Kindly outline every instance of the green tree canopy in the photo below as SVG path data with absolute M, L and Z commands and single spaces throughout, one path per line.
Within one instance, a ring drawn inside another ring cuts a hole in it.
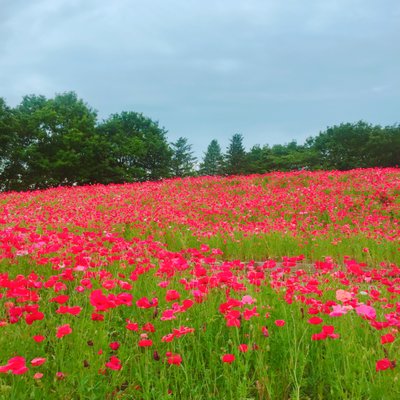
M 112 173 L 111 177 L 113 182 L 125 182 L 134 181 L 155 180 L 169 176 L 169 171 L 172 152 L 169 147 L 166 138 L 166 131 L 159 127 L 157 123 L 139 113 L 133 112 L 123 112 L 119 114 L 114 114 L 108 119 L 98 126 L 97 130 L 103 139 L 108 145 L 108 155 L 109 163 Z
M 140 113 L 130 111 L 114 114 L 99 124 L 97 120 L 97 113 L 73 92 L 66 92 L 49 99 L 39 95 L 28 95 L 14 108 L 7 106 L 5 100 L 0 97 L 0 190 L 21 190 L 51 187 L 61 185 L 100 183 L 118 183 L 161 179 L 167 177 L 180 177 L 194 175 L 196 159 L 187 138 L 180 137 L 177 141 L 169 145 L 167 141 L 167 131 L 154 121 Z M 373 125 L 361 121 L 354 123 L 344 123 L 330 127 L 315 137 L 309 137 L 302 146 L 294 140 L 286 144 L 254 146 L 246 153 L 243 144 L 243 136 L 237 133 L 232 136 L 225 155 L 221 155 L 221 149 L 217 140 L 211 140 L 200 166 L 199 173 L 203 175 L 264 173 L 272 170 L 325 169 L 345 169 L 375 167 L 393 167 L 400 164 L 400 125 L 387 126 Z
M 326 132 L 322 132 L 314 139 L 314 149 L 318 152 L 322 168 L 330 169 L 347 170 L 347 169 L 364 167 L 368 166 L 368 155 L 366 151 L 366 146 L 368 142 L 372 126 L 360 120 L 358 123 L 354 124 L 349 123 L 337 125 L 327 128 Z
M 10 107 L 8 107 L 4 99 L 0 97 L 0 181 L 0 190 L 4 190 L 9 189 L 8 181 L 8 177 L 11 172 L 13 165 L 16 165 L 16 161 L 13 153 L 18 146 L 16 130 L 16 121 L 15 116 Z
M 379 166 L 382 167 L 393 167 L 400 164 L 400 125 L 387 126 L 383 128 L 379 125 L 371 127 L 368 140 L 365 146 L 365 150 L 368 156 L 368 166 L 373 167 Z
M 254 145 L 249 151 L 246 155 L 246 173 L 251 174 L 259 173 L 260 174 L 265 173 L 271 170 L 271 150 L 268 145 L 262 147 L 259 145 Z
M 7 183 L 7 189 L 12 190 L 43 188 L 59 185 L 77 183 L 90 183 L 90 178 L 87 174 L 91 162 L 88 158 L 88 147 L 92 142 L 97 114 L 72 92 L 56 95 L 54 99 L 47 99 L 43 96 L 25 96 L 22 101 L 13 111 L 15 121 L 13 137 L 13 148 L 6 166 L 3 171 L 3 177 Z

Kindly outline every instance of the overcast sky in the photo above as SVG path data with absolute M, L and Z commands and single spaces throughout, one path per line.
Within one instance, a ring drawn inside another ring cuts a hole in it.
M 400 0 L 99 0 L 0 0 L 0 95 L 12 106 L 17 105 L 25 94 L 42 94 L 51 98 L 57 93 L 73 91 L 98 112 L 100 120 L 120 111 L 138 111 L 157 121 L 168 130 L 168 139 L 173 142 L 180 136 L 187 137 L 197 155 L 202 156 L 212 138 L 218 139 L 224 151 L 233 133 L 243 133 L 246 145 L 285 143 L 295 138 L 301 144 L 307 136 L 314 136 L 327 127 L 342 122 L 354 122 L 360 120 L 383 125 L 400 123 Z

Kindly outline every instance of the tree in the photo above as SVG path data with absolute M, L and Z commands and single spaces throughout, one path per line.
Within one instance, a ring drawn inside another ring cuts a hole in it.
M 107 120 L 98 126 L 97 130 L 102 140 L 109 146 L 108 157 L 110 169 L 110 175 L 107 177 L 113 182 L 127 182 L 151 180 L 157 180 L 169 176 L 169 172 L 172 152 L 168 145 L 166 138 L 166 131 L 159 127 L 157 123 L 139 113 L 133 112 L 123 112 L 119 114 L 114 114 Z
M 288 143 L 283 145 L 277 144 L 272 146 L 271 151 L 271 168 L 274 170 L 287 171 L 305 169 L 303 168 L 309 169 L 310 165 L 313 161 L 313 153 L 304 145 L 298 145 L 296 141 L 292 139 L 292 141 Z
M 24 144 L 23 160 L 26 167 L 22 180 L 25 187 L 34 188 L 44 188 L 59 185 L 70 185 L 74 183 L 83 184 L 92 182 L 89 172 L 97 162 L 89 157 L 93 152 L 91 147 L 96 145 L 94 137 L 97 114 L 73 92 L 69 92 L 56 95 L 53 99 L 47 99 L 42 96 L 28 96 L 24 98 L 17 110 L 20 123 L 19 129 L 20 137 Z
M 3 99 L 0 102 L 0 176 L 3 190 L 22 190 L 43 188 L 60 185 L 140 181 L 161 179 L 170 175 L 171 150 L 166 139 L 166 131 L 155 122 L 139 113 L 127 112 L 113 115 L 101 124 L 97 125 L 97 114 L 73 92 L 56 95 L 53 99 L 35 95 L 25 96 L 20 104 L 14 109 L 7 108 Z
M 378 125 L 373 127 L 370 132 L 368 141 L 365 147 L 365 149 L 368 155 L 369 166 L 373 167 L 377 166 L 384 167 L 394 167 L 400 164 L 400 125 L 387 126 L 383 128 Z
M 173 177 L 180 177 L 193 176 L 195 172 L 194 173 L 194 168 L 196 160 L 196 157 L 193 156 L 192 145 L 188 144 L 187 138 L 180 137 L 177 141 L 171 144 L 172 151 L 171 168 L 171 173 Z
M 16 122 L 14 114 L 10 107 L 8 107 L 4 99 L 0 97 L 0 183 L 0 190 L 5 190 L 9 189 L 8 180 L 8 176 L 11 171 L 10 167 L 13 163 L 13 153 L 18 146 L 16 132 Z
M 204 156 L 203 161 L 200 165 L 200 174 L 203 175 L 209 175 L 209 176 L 222 174 L 223 170 L 223 157 L 221 152 L 221 148 L 217 140 L 213 139 L 210 143 Z
M 47 136 L 45 146 L 42 151 L 50 165 L 50 169 L 49 178 L 53 180 L 53 184 L 70 185 L 73 183 L 83 184 L 97 182 L 93 180 L 92 171 L 101 168 L 100 158 L 94 158 L 95 153 L 93 149 L 97 147 L 95 132 L 97 113 L 72 92 L 62 94 L 56 95 L 54 99 L 49 100 L 44 110 L 47 114 L 42 127 L 46 130 Z
M 262 148 L 260 145 L 254 145 L 246 155 L 246 173 L 251 174 L 263 174 L 271 170 L 271 150 L 269 146 L 265 144 Z
M 231 175 L 245 174 L 246 164 L 246 153 L 243 144 L 243 136 L 237 133 L 232 136 L 229 147 L 227 148 L 227 152 L 225 156 L 225 170 L 226 174 Z
M 8 112 L 8 123 L 3 127 L 3 131 L 8 131 L 6 143 L 3 144 L 5 153 L 5 157 L 2 161 L 2 170 L 1 174 L 2 186 L 3 190 L 21 190 L 29 188 L 30 183 L 27 179 L 31 169 L 27 149 L 31 146 L 35 145 L 39 140 L 38 123 L 36 116 L 47 100 L 44 96 L 38 96 L 33 95 L 24 97 L 20 105 Z M 9 118 L 10 112 L 13 116 L 11 124 Z M 6 110 L 3 106 L 3 115 Z M 3 116 L 3 123 L 5 121 Z
M 332 127 L 328 127 L 326 131 L 321 133 L 315 138 L 313 148 L 318 152 L 321 162 L 322 169 L 331 169 L 346 170 L 354 168 L 370 167 L 369 155 L 367 149 L 367 144 L 373 127 L 365 122 L 360 121 L 354 124 L 349 123 L 336 125 Z
M 93 159 L 94 149 L 99 147 L 95 139 L 96 112 L 91 109 L 72 92 L 56 95 L 54 99 L 47 99 L 43 96 L 30 95 L 24 97 L 22 101 L 16 108 L 12 110 L 13 122 L 12 148 L 9 152 L 7 162 L 3 163 L 2 173 L 3 187 L 7 190 L 17 190 L 34 189 L 76 183 L 83 184 L 92 182 L 91 171 L 99 168 L 98 160 Z

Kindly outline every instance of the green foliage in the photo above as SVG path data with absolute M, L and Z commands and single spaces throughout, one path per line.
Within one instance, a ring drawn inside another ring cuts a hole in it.
M 172 150 L 171 169 L 171 173 L 173 177 L 179 177 L 194 176 L 195 172 L 194 166 L 195 168 L 196 157 L 193 156 L 192 145 L 188 144 L 187 138 L 180 137 L 177 141 L 171 144 Z
M 325 132 L 320 133 L 315 139 L 312 146 L 313 150 L 317 153 L 321 168 L 328 169 L 349 170 L 347 169 L 374 167 L 380 166 L 385 167 L 394 166 L 399 163 L 400 157 L 400 127 L 397 125 L 390 127 L 383 128 L 378 125 L 374 126 L 362 121 L 353 124 L 347 123 L 327 128 Z
M 0 173 L 2 177 L 10 170 L 10 166 L 14 164 L 13 156 L 13 151 L 17 146 L 17 138 L 15 132 L 15 125 L 16 123 L 14 114 L 10 108 L 5 103 L 4 99 L 0 98 Z M 6 187 L 3 180 L 0 189 L 5 189 Z
M 256 173 L 261 173 L 259 174 L 265 173 L 271 170 L 271 150 L 268 145 L 261 147 L 258 145 L 254 145 L 246 155 L 246 172 L 251 174 Z
M 106 120 L 98 124 L 97 113 L 72 92 L 66 92 L 48 100 L 45 96 L 31 95 L 25 96 L 20 104 L 14 108 L 7 106 L 5 100 L 0 97 L 0 191 L 37 189 L 71 184 L 119 183 L 162 179 L 169 177 L 182 177 L 199 175 L 222 175 L 261 174 L 272 171 L 313 170 L 319 169 L 336 170 L 376 167 L 394 167 L 400 163 L 400 125 L 382 127 L 361 121 L 354 123 L 345 123 L 328 128 L 317 136 L 308 138 L 302 146 L 293 140 L 287 144 L 263 145 L 255 145 L 246 153 L 242 134 L 234 134 L 224 156 L 217 140 L 211 140 L 198 171 L 194 170 L 196 159 L 187 138 L 180 137 L 176 142 L 169 145 L 166 137 L 167 131 L 156 122 L 137 112 L 124 112 L 112 115 Z
M 203 161 L 200 165 L 200 174 L 205 175 L 212 176 L 221 174 L 223 171 L 223 157 L 221 152 L 221 148 L 217 140 L 213 139 L 210 143 L 204 156 Z
M 383 128 L 379 126 L 375 126 L 371 129 L 367 143 L 365 147 L 369 158 L 369 166 L 373 166 L 390 167 L 398 165 L 400 162 L 400 125 L 394 125 Z
M 246 153 L 243 144 L 243 135 L 237 133 L 232 136 L 227 152 L 225 156 L 225 173 L 228 175 L 237 175 L 246 173 Z
M 91 182 L 88 173 L 94 161 L 89 158 L 90 146 L 93 142 L 93 137 L 96 118 L 96 113 L 87 106 L 82 100 L 78 99 L 75 93 L 71 92 L 57 95 L 54 99 L 47 99 L 43 96 L 24 96 L 22 103 L 12 111 L 15 122 L 10 136 L 12 145 L 2 163 L 3 167 L 2 174 L 5 189 L 12 190 L 44 188 L 51 186 L 78 183 L 82 184 Z
M 111 182 L 126 182 L 150 180 L 156 180 L 168 176 L 168 172 L 171 156 L 171 152 L 166 140 L 166 131 L 159 127 L 157 123 L 139 113 L 133 112 L 123 112 L 120 114 L 115 114 L 98 126 L 97 130 L 102 138 L 108 146 L 109 150 L 107 154 L 111 175 Z
M 171 152 L 166 139 L 166 131 L 155 122 L 139 113 L 127 112 L 113 115 L 101 124 L 97 125 L 97 113 L 72 92 L 55 95 L 54 99 L 47 99 L 43 96 L 30 95 L 24 97 L 21 103 L 14 110 L 7 107 L 4 100 L 0 100 L 0 166 L 1 190 L 20 190 L 44 188 L 62 185 L 141 181 L 162 179 L 169 176 Z
M 322 169 L 329 170 L 346 170 L 358 168 L 381 167 L 393 167 L 399 164 L 400 156 L 400 126 L 396 125 L 384 127 L 378 125 L 374 126 L 362 121 L 355 123 L 348 123 L 330 127 L 315 138 L 311 137 L 306 140 L 304 145 L 300 145 L 294 140 L 285 145 L 279 144 L 273 145 L 270 149 L 268 145 L 262 147 L 258 145 L 252 147 L 246 155 L 246 162 L 239 172 L 240 166 L 236 166 L 235 173 L 249 174 L 273 171 L 288 171 L 305 169 L 310 170 Z M 231 157 L 228 151 L 227 160 Z

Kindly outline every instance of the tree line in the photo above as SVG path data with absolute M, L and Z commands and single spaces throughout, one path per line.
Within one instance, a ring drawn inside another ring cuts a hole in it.
M 394 167 L 400 162 L 400 125 L 385 126 L 372 125 L 362 121 L 355 123 L 345 123 L 331 127 L 300 144 L 295 141 L 286 144 L 272 145 L 255 145 L 246 152 L 243 142 L 243 135 L 237 133 L 232 135 L 228 148 L 223 152 L 217 140 L 211 141 L 202 159 L 197 160 L 187 138 L 181 137 L 173 143 L 168 142 L 167 131 L 156 122 L 137 112 L 123 112 L 112 115 L 102 122 L 98 121 L 96 112 L 73 92 L 67 92 L 50 99 L 39 95 L 25 96 L 17 107 L 9 107 L 4 99 L 0 98 L 0 191 L 38 189 L 70 184 L 118 183 L 157 180 L 170 177 L 182 177 L 200 175 L 228 175 L 262 173 L 277 170 L 285 171 L 303 169 L 334 169 L 343 170 L 368 167 Z

